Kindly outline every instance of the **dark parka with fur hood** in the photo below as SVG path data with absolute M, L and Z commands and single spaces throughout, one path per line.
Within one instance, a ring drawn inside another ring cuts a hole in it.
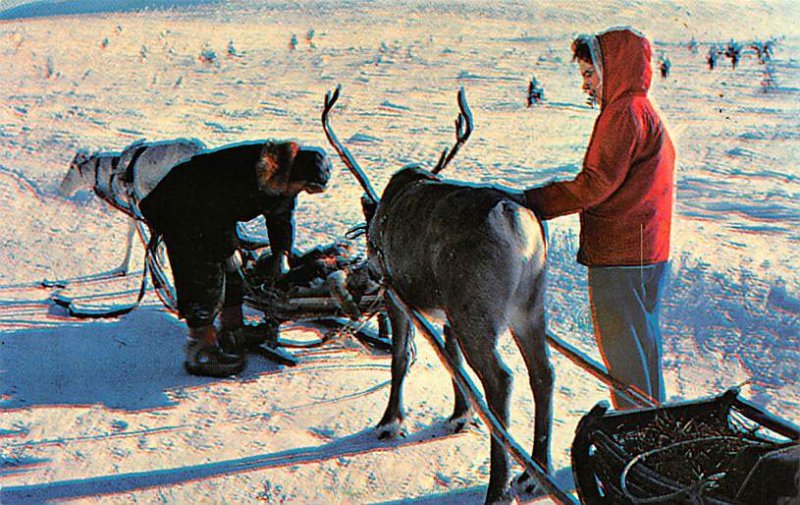
M 596 121 L 581 171 L 574 180 L 554 183 L 524 192 L 527 203 L 541 218 L 548 219 L 580 211 L 581 228 L 578 261 L 586 266 L 624 266 L 647 265 L 665 261 L 669 258 L 675 153 L 672 143 L 664 125 L 647 96 L 651 81 L 651 49 L 647 39 L 627 29 L 615 29 L 596 36 L 599 63 L 595 62 L 603 81 L 602 111 Z
M 284 195 L 280 191 L 288 184 L 292 166 L 300 148 L 295 142 L 259 142 L 230 146 L 198 155 L 174 167 L 148 196 L 141 201 L 140 208 L 145 218 L 169 242 L 180 242 L 183 247 L 193 250 L 197 259 L 214 262 L 224 261 L 236 251 L 236 223 L 250 220 L 264 214 L 273 252 L 290 250 L 293 244 L 293 212 L 297 197 Z

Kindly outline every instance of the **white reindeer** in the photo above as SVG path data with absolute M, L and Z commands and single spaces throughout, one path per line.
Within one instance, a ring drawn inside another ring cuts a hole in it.
M 140 140 L 132 144 L 119 153 L 90 153 L 85 150 L 79 150 L 71 162 L 69 168 L 60 185 L 60 193 L 67 198 L 82 189 L 92 189 L 98 197 L 130 217 L 125 256 L 119 266 L 109 271 L 80 278 L 75 280 L 85 280 L 127 275 L 129 267 L 133 239 L 136 229 L 136 220 L 139 216 L 138 203 L 156 186 L 172 167 L 205 149 L 205 145 L 197 140 L 179 139 L 175 140 L 150 143 Z

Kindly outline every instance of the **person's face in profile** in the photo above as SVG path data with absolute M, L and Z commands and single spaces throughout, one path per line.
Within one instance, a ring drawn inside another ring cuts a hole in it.
M 582 87 L 585 93 L 595 100 L 598 104 L 602 106 L 602 83 L 598 71 L 592 63 L 582 60 L 578 60 L 579 70 L 583 79 L 583 85 Z

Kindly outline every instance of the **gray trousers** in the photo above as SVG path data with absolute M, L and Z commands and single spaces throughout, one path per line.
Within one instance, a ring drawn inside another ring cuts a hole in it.
M 589 293 L 595 336 L 604 362 L 610 374 L 617 379 L 632 386 L 659 403 L 665 400 L 664 380 L 661 367 L 662 345 L 659 324 L 660 299 L 668 276 L 669 262 L 662 262 L 657 264 L 632 267 L 589 267 L 588 272 Z M 612 390 L 612 401 L 616 409 L 632 408 L 639 406 L 624 395 Z

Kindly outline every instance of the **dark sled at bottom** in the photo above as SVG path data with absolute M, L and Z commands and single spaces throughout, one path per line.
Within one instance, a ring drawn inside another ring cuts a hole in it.
M 791 469 L 797 466 L 797 458 L 800 453 L 800 431 L 792 424 L 769 414 L 739 397 L 739 390 L 735 388 L 713 398 L 632 411 L 609 411 L 607 402 L 599 402 L 579 423 L 571 449 L 573 474 L 581 503 L 589 505 L 619 505 L 648 503 L 671 504 L 732 505 L 781 503 L 785 496 L 790 499 L 799 491 Z M 779 466 L 760 465 L 771 455 L 777 455 Z M 765 488 L 766 479 L 774 482 Z

